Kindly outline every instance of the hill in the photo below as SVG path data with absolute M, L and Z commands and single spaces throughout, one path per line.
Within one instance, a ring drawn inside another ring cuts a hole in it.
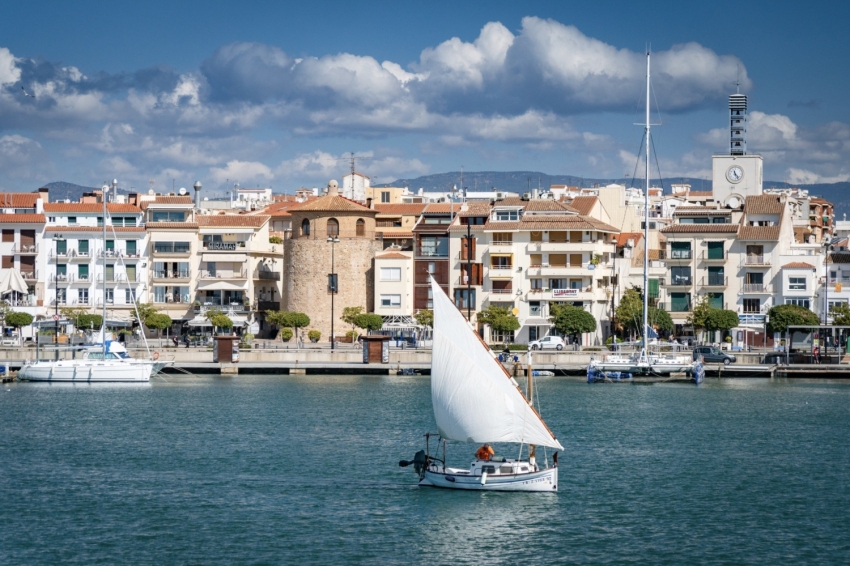
M 49 183 L 43 186 L 49 188 L 49 195 L 50 201 L 55 202 L 62 201 L 66 199 L 77 202 L 84 192 L 90 192 L 94 190 L 100 190 L 93 187 L 88 187 L 61 181 Z

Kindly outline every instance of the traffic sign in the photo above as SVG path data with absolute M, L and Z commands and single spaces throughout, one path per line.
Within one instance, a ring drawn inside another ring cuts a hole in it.
M 53 318 L 54 321 L 58 321 L 60 318 L 61 317 L 57 314 L 54 314 L 52 318 Z

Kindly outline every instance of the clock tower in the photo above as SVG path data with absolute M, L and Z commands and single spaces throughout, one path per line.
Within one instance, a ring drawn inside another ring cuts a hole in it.
M 746 153 L 747 96 L 739 93 L 729 96 L 730 150 L 729 155 L 713 155 L 712 182 L 714 199 L 724 206 L 737 208 L 743 204 L 745 197 L 762 194 L 763 172 L 763 161 L 761 156 Z

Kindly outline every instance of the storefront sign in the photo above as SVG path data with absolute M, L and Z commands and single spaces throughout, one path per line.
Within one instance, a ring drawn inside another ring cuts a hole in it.
M 575 297 L 578 295 L 579 289 L 553 289 L 552 292 L 554 298 L 565 297 Z
M 236 242 L 207 242 L 207 250 L 231 251 L 235 251 L 237 246 Z

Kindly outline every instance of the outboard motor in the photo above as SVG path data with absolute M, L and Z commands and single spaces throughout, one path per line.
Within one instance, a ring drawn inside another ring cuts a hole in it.
M 406 467 L 412 464 L 416 473 L 421 476 L 423 470 L 427 467 L 428 459 L 424 450 L 421 450 L 415 453 L 413 460 L 409 461 L 405 460 L 401 460 L 399 463 L 399 467 Z

